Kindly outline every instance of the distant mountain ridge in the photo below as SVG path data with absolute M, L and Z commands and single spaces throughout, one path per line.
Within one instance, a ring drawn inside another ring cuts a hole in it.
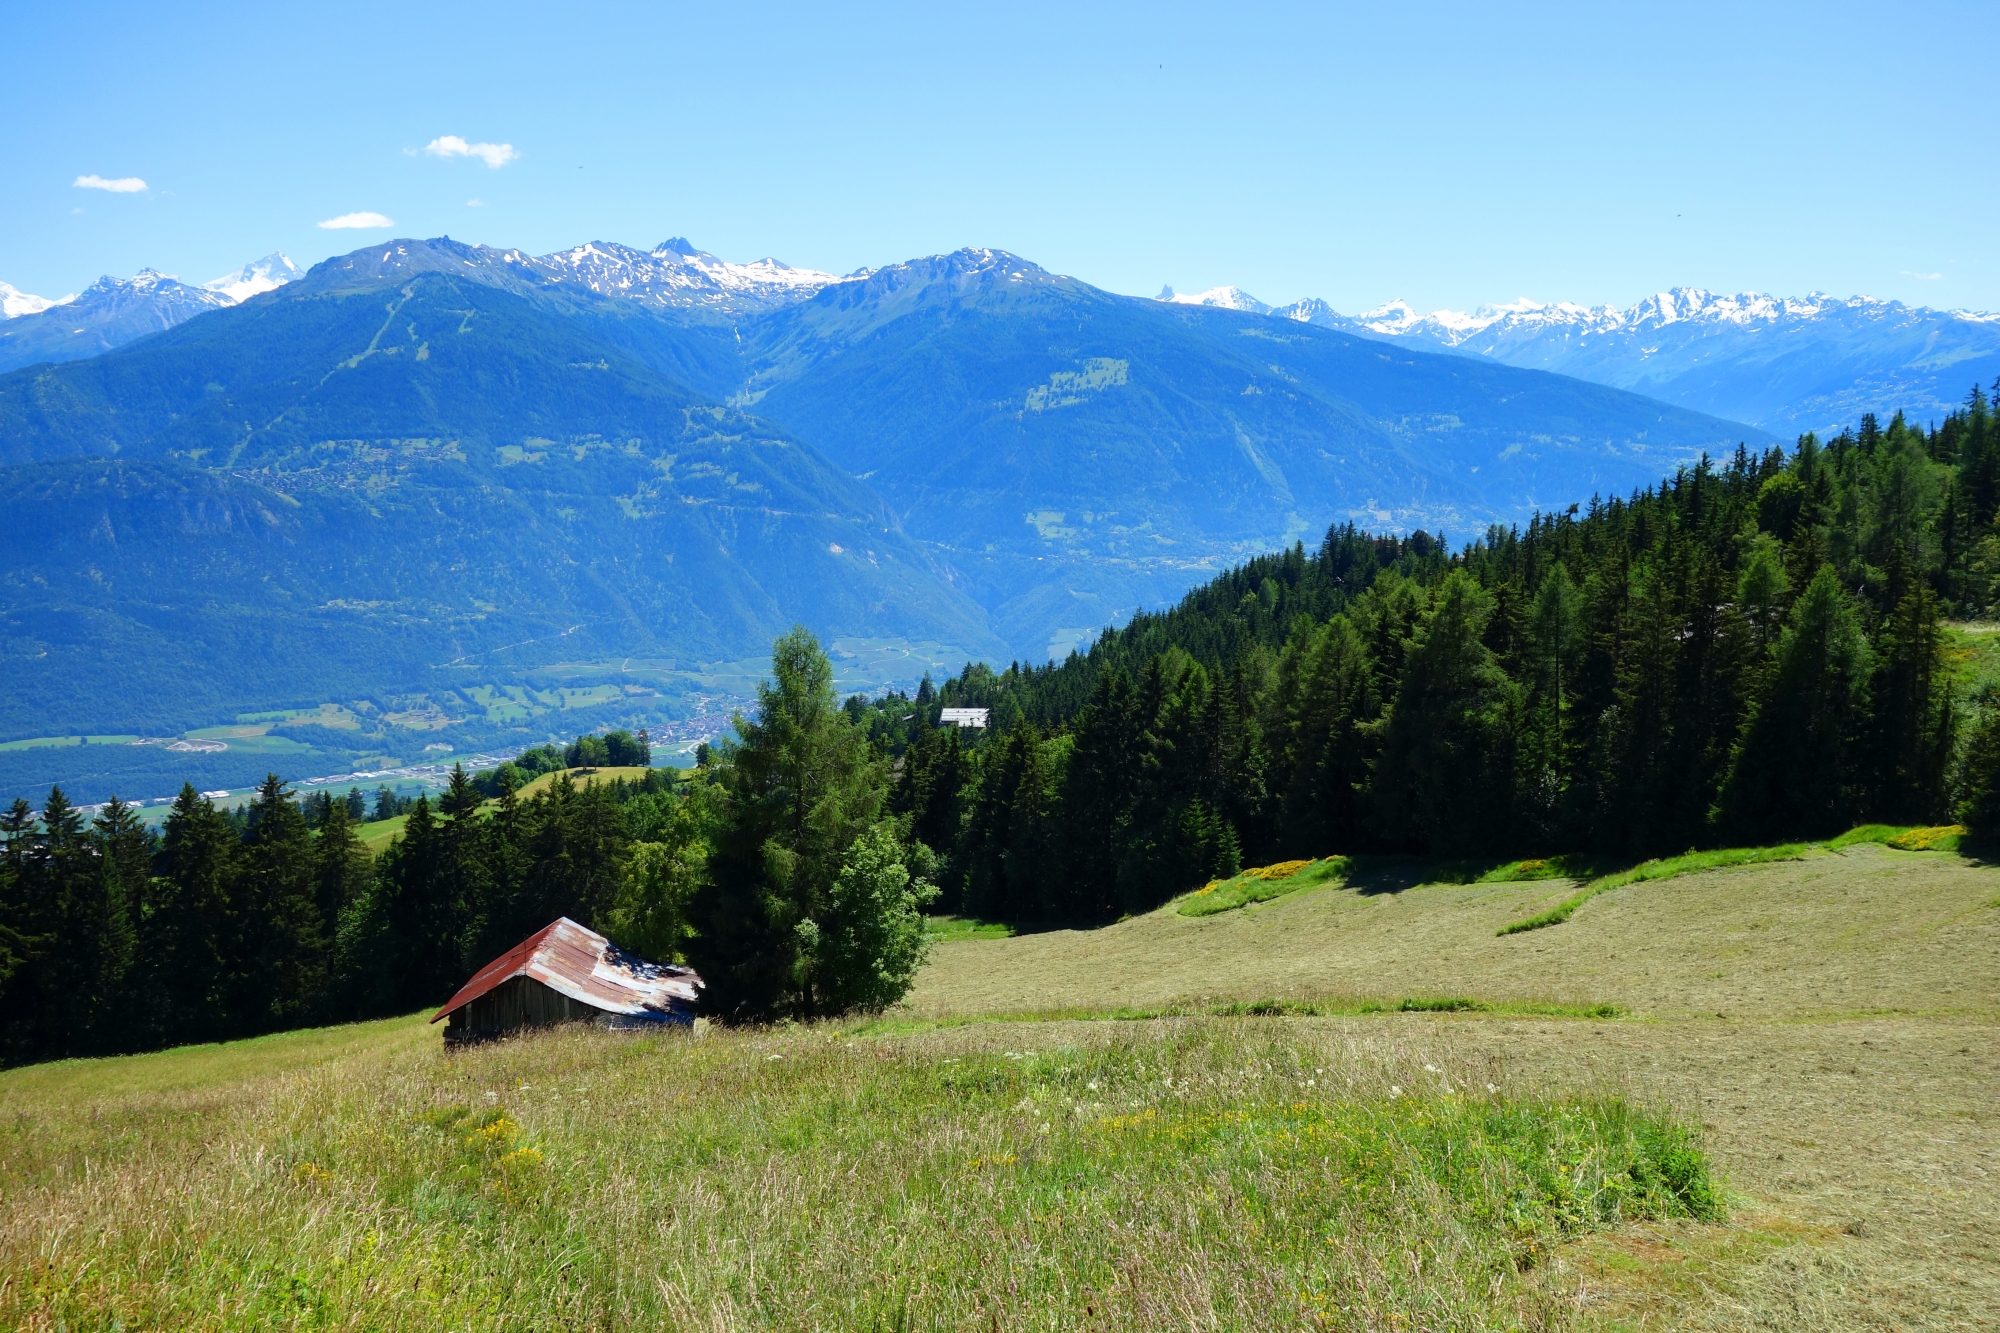
M 1162 604 L 1247 552 L 1320 536 L 1331 521 L 1469 535 L 1489 522 L 1653 483 L 1677 463 L 1768 439 L 1738 426 L 1578 380 L 1402 347 L 1238 310 L 1117 296 L 1000 250 L 972 248 L 845 276 L 714 261 L 680 241 L 648 251 L 597 243 L 543 257 L 451 240 L 401 238 L 321 262 L 301 278 L 95 358 L 0 374 L 0 464 L 19 516 L 0 544 L 0 655 L 15 686 L 6 716 L 75 717 L 74 730 L 111 731 L 121 708 L 172 696 L 178 708 L 256 707 L 249 684 L 278 679 L 312 700 L 349 698 L 372 683 L 493 679 L 555 661 L 730 660 L 759 653 L 792 622 L 834 635 L 951 645 L 980 658 L 1058 654 L 1138 607 Z
M 1399 300 L 1347 317 L 1316 297 L 1272 307 L 1231 286 L 1191 297 L 1164 291 L 1161 300 L 1223 305 L 1375 338 L 1574 376 L 1783 434 L 1836 430 L 1868 412 L 1937 420 L 1961 404 L 1973 383 L 1990 384 L 2000 375 L 2000 314 L 1924 308 L 1862 296 L 1839 298 L 1820 293 L 1788 299 L 1755 292 L 1722 294 L 1695 287 L 1672 288 L 1624 308 L 1526 300 L 1465 312 L 1439 310 L 1424 314 Z
M 1158 302 L 1108 293 L 1001 250 L 971 248 L 880 268 L 744 325 L 735 403 L 778 423 L 875 487 L 904 527 L 965 573 L 1000 634 L 1026 656 L 1078 640 L 1123 612 L 1168 600 L 1224 563 L 1276 544 L 1318 538 L 1330 521 L 1351 520 L 1371 529 L 1424 527 L 1465 534 L 1551 506 L 1650 484 L 1677 463 L 1765 436 L 1579 381 L 1381 347 L 1342 332 L 1281 323 L 1222 304 Z
M 625 304 L 533 274 L 509 274 L 505 258 L 454 243 L 411 243 L 379 248 L 101 357 L 0 375 L 0 480 L 13 500 L 0 540 L 1 732 L 26 735 L 71 717 L 127 717 L 147 733 L 239 711 L 258 696 L 349 698 L 502 679 L 557 661 L 712 662 L 752 656 L 800 620 L 827 635 L 903 636 L 983 657 L 1003 651 L 978 607 L 894 523 L 870 489 L 770 424 L 708 401 L 635 356 Z
M 260 259 L 249 263 L 232 273 L 203 284 L 204 289 L 226 296 L 235 304 L 303 277 L 305 273 L 282 252 L 274 252 Z
M 0 283 L 9 318 L 0 325 L 0 372 L 40 362 L 60 362 L 87 359 L 153 333 L 170 329 L 205 311 L 227 308 L 304 276 L 287 256 L 275 252 L 228 275 L 196 287 L 147 267 L 128 280 L 105 276 L 79 294 L 56 301 L 26 295 Z
M 0 282 L 0 320 L 11 320 L 18 317 L 40 313 L 51 308 L 75 300 L 74 294 L 53 299 L 22 292 L 6 282 Z
M 734 264 L 693 248 L 684 238 L 673 238 L 648 252 L 613 243 L 593 242 L 528 261 L 542 272 L 563 281 L 576 282 L 601 295 L 623 297 L 666 307 L 694 308 L 734 314 L 767 309 L 806 298 L 844 279 L 815 270 L 797 269 L 767 257 L 750 264 Z
M 1265 315 L 1453 354 L 1569 375 L 1787 436 L 1809 429 L 1834 430 L 1869 411 L 1935 419 L 1961 404 L 1970 385 L 2000 379 L 2000 314 L 1909 306 L 1900 302 L 1812 293 L 1797 299 L 1676 287 L 1625 307 L 1523 300 L 1469 311 L 1420 312 L 1399 300 L 1350 316 L 1313 297 L 1274 307 L 1231 285 L 1192 294 L 1162 289 L 1159 301 Z M 725 261 L 677 236 L 648 250 L 600 240 L 543 255 L 472 245 L 458 267 L 505 266 L 530 286 L 617 298 L 685 323 L 715 325 L 769 315 L 840 285 L 865 281 L 875 270 L 838 275 L 763 259 L 747 264 Z M 107 277 L 67 303 L 90 302 L 58 317 L 55 303 L 0 284 L 0 368 L 91 356 L 215 307 L 206 295 L 237 302 L 302 276 L 288 258 L 275 254 L 196 290 L 148 270 L 123 284 Z M 672 373 L 700 381 L 732 363 L 738 348 L 719 340 L 702 347 L 696 340 L 676 350 Z M 394 241 L 334 259 L 352 278 L 430 261 L 396 252 L 406 242 Z

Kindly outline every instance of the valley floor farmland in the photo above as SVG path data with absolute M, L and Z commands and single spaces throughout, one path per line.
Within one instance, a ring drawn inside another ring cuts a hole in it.
M 1950 854 L 1857 849 L 1636 885 L 1593 898 L 1564 926 L 1499 938 L 1493 932 L 1569 892 L 1567 882 L 1442 887 L 1386 872 L 1198 920 L 1166 910 L 1101 930 L 999 938 L 964 930 L 940 947 L 909 1008 L 879 1021 L 659 1040 L 564 1032 L 443 1056 L 434 1029 L 410 1019 L 0 1074 L 0 1322 L 28 1327 L 782 1327 L 1961 1329 L 2000 1324 L 2000 873 Z M 1718 1224 L 1657 1203 L 1671 1131 L 1636 1107 L 1699 1123 L 1733 1204 Z M 1317 1003 L 1327 1017 L 1215 1016 L 1231 1001 Z M 1476 999 L 1492 1012 L 1358 1012 L 1409 997 Z M 1610 1020 L 1537 1015 L 1606 1004 L 1623 1008 Z M 1134 1021 L 1092 1019 L 1122 1007 L 1184 1012 Z M 1629 1200 L 1615 1216 L 1576 1207 L 1580 1198 Z

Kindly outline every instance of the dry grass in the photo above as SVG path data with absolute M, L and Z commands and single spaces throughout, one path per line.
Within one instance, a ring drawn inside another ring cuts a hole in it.
M 1060 1006 L 1101 1009 L 1236 999 L 1462 994 L 1495 1005 L 1617 1003 L 1629 1016 L 1616 1022 L 1526 1019 L 1503 1012 L 1275 1020 L 1439 1041 L 1488 1055 L 1518 1080 L 1573 1087 L 1618 1084 L 1632 1096 L 1698 1108 L 1710 1148 L 1742 1196 L 1729 1226 L 1649 1225 L 1596 1235 L 1563 1253 L 1582 1294 L 1575 1316 L 1589 1327 L 1752 1330 L 2000 1328 L 2000 873 L 1958 856 L 1860 843 L 1809 860 L 1746 866 L 1633 885 L 1591 899 L 1562 927 L 1496 938 L 1494 930 L 1570 896 L 1570 883 L 1419 886 L 1387 877 L 1358 887 L 1319 889 L 1195 922 L 1164 911 L 1088 934 L 1069 931 L 941 946 L 914 999 L 920 1014 L 945 1022 L 985 1012 Z
M 1596 897 L 1559 928 L 1497 938 L 1497 929 L 1571 896 L 1569 881 L 1417 886 L 1415 871 L 1390 870 L 1199 920 L 1165 909 L 1096 931 L 1059 931 L 941 944 L 910 999 L 914 1014 L 932 1019 L 1020 1011 L 1162 1006 L 1178 1000 L 1460 995 L 1496 1002 L 1615 1003 L 1641 1017 L 1716 1015 L 1798 1018 L 1878 1012 L 2000 1015 L 2000 874 L 1951 854 L 1898 852 L 1862 844 L 1808 860 L 1728 869 L 1633 885 Z

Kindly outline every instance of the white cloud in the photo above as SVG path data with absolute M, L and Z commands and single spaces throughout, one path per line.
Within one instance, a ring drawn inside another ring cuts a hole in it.
M 316 225 L 322 229 L 363 229 L 386 228 L 394 225 L 392 219 L 379 213 L 365 211 L 350 213 L 320 222 Z
M 519 155 L 511 144 L 499 144 L 483 142 L 470 143 L 454 134 L 433 139 L 423 150 L 427 154 L 440 157 L 478 157 L 491 169 L 497 169 Z
M 148 187 L 143 179 L 135 177 L 108 179 L 96 174 L 78 176 L 73 183 L 74 188 L 94 189 L 115 193 L 136 193 L 145 191 Z
M 1925 273 L 1903 270 L 1900 275 L 1927 281 L 1936 280 L 1941 280 L 1944 276 L 1941 272 Z
M 485 201 L 477 198 L 473 198 L 466 201 L 466 206 L 475 208 L 487 206 Z

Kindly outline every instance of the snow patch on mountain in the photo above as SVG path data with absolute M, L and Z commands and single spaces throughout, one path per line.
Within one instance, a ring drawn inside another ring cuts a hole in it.
M 1643 332 L 1687 324 L 1750 329 L 1846 317 L 1879 322 L 1942 319 L 1965 323 L 2000 322 L 2000 315 L 1962 310 L 1939 311 L 1866 296 L 1839 298 L 1817 292 L 1790 299 L 1757 292 L 1725 294 L 1692 287 L 1678 287 L 1649 296 L 1629 307 L 1587 306 L 1569 302 L 1541 303 L 1525 297 L 1503 305 L 1486 305 L 1469 312 L 1440 309 L 1422 315 L 1404 301 L 1396 300 L 1363 312 L 1347 321 L 1371 332 L 1398 337 L 1416 337 L 1454 347 L 1487 335 L 1497 338 L 1560 331 L 1581 336 Z

